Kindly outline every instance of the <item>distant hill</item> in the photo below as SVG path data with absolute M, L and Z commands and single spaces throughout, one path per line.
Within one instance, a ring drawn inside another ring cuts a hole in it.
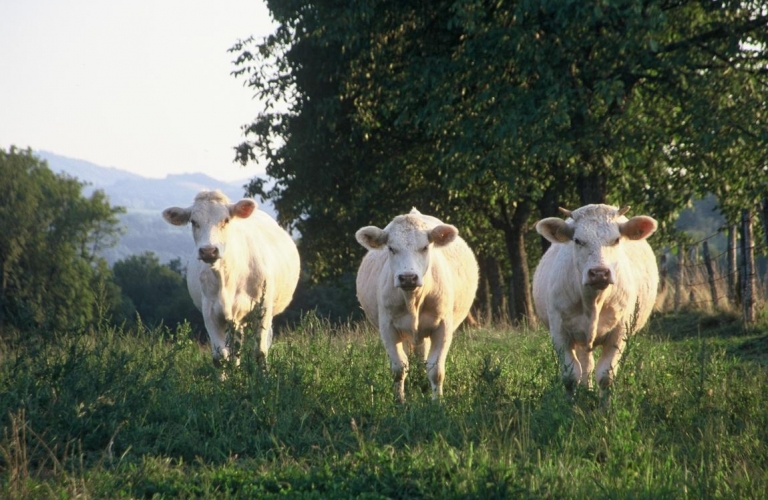
M 220 181 L 200 173 L 173 175 L 160 179 L 148 178 L 112 167 L 100 166 L 84 160 L 69 158 L 45 151 L 36 151 L 35 155 L 46 161 L 52 171 L 65 174 L 90 184 L 83 189 L 87 196 L 96 189 L 101 189 L 108 195 L 111 206 L 123 206 L 128 211 L 120 219 L 126 229 L 117 246 L 104 252 L 103 256 L 110 265 L 131 255 L 152 251 L 157 254 L 161 262 L 165 263 L 179 257 L 185 258 L 193 249 L 191 230 L 187 227 L 176 227 L 165 222 L 161 215 L 162 210 L 171 206 L 189 206 L 198 192 L 204 189 L 219 189 L 236 201 L 244 196 L 247 179 L 236 182 Z M 276 214 L 272 205 L 266 202 L 259 204 L 259 208 L 275 218 Z

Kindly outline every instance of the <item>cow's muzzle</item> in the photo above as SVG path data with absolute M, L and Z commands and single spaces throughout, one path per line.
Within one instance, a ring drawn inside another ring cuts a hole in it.
M 609 285 L 614 283 L 613 276 L 609 267 L 602 266 L 597 266 L 587 270 L 587 279 L 585 285 L 586 285 L 599 290 L 605 290 Z
M 213 245 L 208 245 L 198 248 L 198 258 L 199 259 L 206 263 L 211 264 L 217 261 L 220 257 L 219 249 Z
M 398 287 L 403 289 L 407 291 L 411 291 L 420 286 L 419 280 L 419 276 L 414 273 L 402 273 L 397 276 Z

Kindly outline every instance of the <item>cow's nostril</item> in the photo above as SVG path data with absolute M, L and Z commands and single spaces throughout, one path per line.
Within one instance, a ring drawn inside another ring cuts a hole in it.
M 413 273 L 405 273 L 398 275 L 398 280 L 401 286 L 416 286 L 418 282 L 418 276 Z
M 219 258 L 219 249 L 215 246 L 203 246 L 205 247 L 200 247 L 198 251 L 198 255 L 199 259 L 209 263 L 214 261 Z

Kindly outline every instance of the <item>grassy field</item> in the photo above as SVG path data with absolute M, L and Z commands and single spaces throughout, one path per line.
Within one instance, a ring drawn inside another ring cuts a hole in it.
M 388 361 L 375 331 L 358 324 L 334 328 L 311 316 L 275 341 L 266 375 L 248 361 L 220 381 L 207 349 L 189 340 L 183 330 L 173 335 L 159 331 L 124 332 L 112 330 L 33 341 L 5 341 L 0 351 L 0 498 L 615 498 L 764 498 L 768 488 L 768 329 L 764 324 L 747 332 L 732 316 L 688 313 L 652 318 L 648 327 L 630 342 L 610 408 L 601 410 L 596 394 L 583 390 L 570 405 L 558 377 L 557 359 L 546 332 L 503 329 L 468 329 L 458 332 L 448 359 L 444 401 L 433 403 L 424 371 L 412 370 L 406 385 L 407 404 L 394 404 Z

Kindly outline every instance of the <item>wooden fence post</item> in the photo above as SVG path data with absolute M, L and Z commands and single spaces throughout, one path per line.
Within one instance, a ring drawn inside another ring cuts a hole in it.
M 733 305 L 737 304 L 737 295 L 736 291 L 737 287 L 737 275 L 738 271 L 737 266 L 737 232 L 736 225 L 732 224 L 728 225 L 727 240 L 727 292 L 729 303 Z
M 717 292 L 715 282 L 715 278 L 714 271 L 709 249 L 708 242 L 704 241 L 702 245 L 702 249 L 703 257 L 706 268 L 710 290 L 713 308 L 717 308 Z
M 697 272 L 694 271 L 686 274 L 688 289 L 688 303 L 690 307 L 696 303 L 694 292 L 693 282 L 700 279 Z M 698 248 L 695 244 L 688 248 L 688 265 L 692 268 L 698 264 Z
M 755 306 L 754 302 L 755 294 L 754 249 L 752 230 L 752 223 L 750 211 L 746 209 L 742 211 L 742 245 L 742 288 L 743 321 L 747 324 L 754 322 L 755 312 Z
M 668 257 L 666 252 L 660 256 L 659 267 L 659 286 L 658 293 L 661 294 L 665 293 L 667 290 L 668 282 L 667 284 L 668 274 Z
M 674 307 L 676 312 L 679 311 L 681 305 L 682 291 L 682 286 L 685 276 L 685 247 L 684 243 L 679 243 L 678 248 L 677 270 L 676 275 L 675 290 Z
M 762 199 L 762 220 L 764 237 L 766 246 L 768 247 L 768 197 Z

